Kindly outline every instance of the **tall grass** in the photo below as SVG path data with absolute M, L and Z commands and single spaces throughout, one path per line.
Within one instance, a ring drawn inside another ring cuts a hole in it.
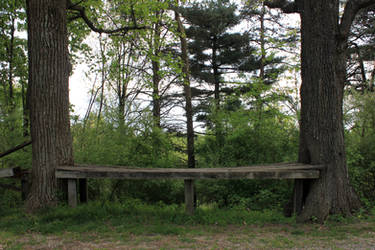
M 120 232 L 124 231 L 136 234 L 144 233 L 179 234 L 186 230 L 181 226 L 216 225 L 222 226 L 229 225 L 251 225 L 276 224 L 280 223 L 287 224 L 294 224 L 293 218 L 284 218 L 280 212 L 268 210 L 262 211 L 252 211 L 241 208 L 221 209 L 209 206 L 198 208 L 193 216 L 188 216 L 185 214 L 184 207 L 180 205 L 166 205 L 161 203 L 156 205 L 147 205 L 138 200 L 131 200 L 124 203 L 104 203 L 94 202 L 78 206 L 77 208 L 70 208 L 65 206 L 61 206 L 40 211 L 38 214 L 31 215 L 27 213 L 21 208 L 10 209 L 4 213 L 0 221 L 0 231 L 6 231 L 19 234 L 34 232 L 45 234 L 57 234 L 65 232 L 105 232 L 116 231 Z

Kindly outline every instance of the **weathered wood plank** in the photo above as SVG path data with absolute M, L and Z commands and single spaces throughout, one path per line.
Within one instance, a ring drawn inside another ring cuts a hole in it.
M 56 178 L 103 178 L 126 179 L 310 179 L 319 178 L 319 170 L 323 167 L 303 164 L 287 163 L 289 164 L 279 164 L 256 166 L 251 166 L 231 168 L 183 168 L 179 169 L 175 168 L 166 168 L 162 169 L 158 168 L 133 168 L 125 167 L 103 166 L 62 166 L 57 168 L 56 173 Z
M 184 191 L 185 196 L 185 200 L 186 212 L 188 215 L 193 215 L 194 213 L 194 181 L 192 180 L 184 180 L 184 187 L 185 193 Z
M 77 205 L 77 180 L 75 179 L 68 179 L 68 202 L 69 206 L 74 207 L 78 206 Z
M 98 171 L 94 172 L 86 171 L 82 172 L 78 171 L 65 171 L 57 170 L 56 175 L 57 178 L 101 178 L 124 179 L 314 179 L 319 178 L 319 170 L 297 170 L 291 171 L 269 172 L 218 172 L 214 173 L 204 172 L 187 173 L 175 172 L 177 173 L 169 172 L 153 172 L 149 171 L 135 172 L 108 172 L 104 171 L 100 172 Z
M 169 172 L 169 170 L 180 171 L 184 172 L 189 171 L 194 171 L 196 170 L 201 171 L 201 170 L 214 172 L 218 170 L 229 169 L 234 171 L 236 170 L 251 169 L 255 171 L 258 169 L 263 171 L 264 170 L 271 170 L 275 169 L 279 170 L 286 169 L 290 170 L 295 169 L 306 169 L 304 170 L 313 169 L 323 169 L 325 165 L 313 165 L 298 163 L 274 163 L 276 164 L 259 165 L 245 166 L 226 168 L 140 168 L 125 166 L 119 166 L 97 165 L 93 165 L 77 164 L 74 166 L 61 166 L 57 169 L 70 169 L 73 167 L 78 167 L 83 170 L 87 168 L 91 171 L 95 171 L 95 169 L 100 171 L 100 169 L 105 169 L 109 171 L 115 171 L 127 169 L 142 170 L 142 169 L 160 171 L 165 170 L 163 171 Z
M 15 174 L 15 172 L 13 168 L 3 168 L 5 169 L 0 169 L 0 177 L 13 177 Z

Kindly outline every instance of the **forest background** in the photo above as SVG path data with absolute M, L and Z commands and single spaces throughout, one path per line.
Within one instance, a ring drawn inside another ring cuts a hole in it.
M 192 109 L 194 124 L 195 167 L 234 167 L 255 164 L 296 161 L 298 150 L 300 49 L 297 19 L 288 22 L 288 16 L 263 5 L 262 1 L 237 2 L 223 1 L 184 2 L 179 9 L 183 19 L 189 51 Z M 69 47 L 72 72 L 83 63 L 87 66 L 86 84 L 90 86 L 88 93 L 79 93 L 82 99 L 88 100 L 86 113 L 76 113 L 71 105 L 71 126 L 74 143 L 74 157 L 76 163 L 145 167 L 188 167 L 184 72 L 181 65 L 180 31 L 169 1 L 108 1 L 84 1 L 89 18 L 103 29 L 114 29 L 128 23 L 149 27 L 124 34 L 109 35 L 94 33 L 81 20 L 69 15 Z M 373 47 L 375 40 L 373 9 L 358 16 L 352 28 L 347 64 L 347 82 L 344 113 L 347 158 L 351 181 L 365 206 L 373 207 L 375 199 L 375 115 L 374 108 L 375 60 Z M 27 98 L 27 39 L 22 35 L 26 32 L 24 1 L 6 0 L 0 3 L 0 153 L 29 139 L 29 124 Z M 240 207 L 253 210 L 281 209 L 292 195 L 292 181 L 219 180 L 221 181 L 196 181 L 197 205 L 206 204 L 221 207 Z M 161 181 L 89 180 L 90 200 L 117 201 L 122 202 L 132 198 L 148 203 L 182 204 L 183 200 L 183 183 L 179 181 Z M 17 166 L 31 168 L 31 147 L 0 159 L 1 168 Z M 9 190 L 12 184 L 7 180 L 1 180 L 0 193 L 3 198 L 0 202 L 0 207 L 5 208 L 19 205 L 21 200 L 18 192 Z

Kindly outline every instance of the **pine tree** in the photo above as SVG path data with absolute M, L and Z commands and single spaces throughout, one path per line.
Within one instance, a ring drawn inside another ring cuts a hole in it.
M 238 80 L 237 74 L 246 71 L 250 71 L 258 67 L 256 59 L 253 53 L 255 49 L 250 46 L 250 37 L 248 33 L 232 32 L 233 28 L 239 24 L 242 19 L 237 10 L 237 6 L 226 0 L 214 1 L 209 0 L 198 3 L 195 3 L 182 9 L 181 12 L 185 19 L 189 25 L 185 31 L 189 40 L 190 64 L 191 77 L 199 83 L 199 87 L 192 89 L 192 96 L 200 99 L 200 104 L 194 109 L 195 113 L 199 113 L 197 120 L 206 122 L 209 127 L 213 126 L 215 131 L 216 137 L 220 137 L 220 123 L 216 121 L 212 123 L 207 118 L 207 114 L 213 111 L 214 114 L 220 110 L 221 103 L 224 93 L 229 94 L 235 91 L 233 87 L 230 83 Z M 213 109 L 209 106 L 213 103 Z
M 347 86 L 363 93 L 366 91 L 374 92 L 375 78 L 375 51 L 374 47 L 375 41 L 375 31 L 374 27 L 375 23 L 375 6 L 371 6 L 364 9 L 358 14 L 353 23 L 348 44 L 349 47 L 347 71 Z

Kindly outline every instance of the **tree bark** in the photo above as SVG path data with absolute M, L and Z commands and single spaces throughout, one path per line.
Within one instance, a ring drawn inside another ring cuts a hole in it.
M 25 137 L 29 137 L 30 135 L 30 130 L 29 126 L 30 126 L 29 107 L 29 91 L 25 81 L 21 80 L 21 90 L 22 104 L 23 116 L 22 114 L 23 120 L 23 136 Z
M 8 49 L 9 49 L 8 53 L 8 57 L 9 69 L 8 76 L 9 94 L 9 98 L 12 111 L 14 107 L 14 101 L 13 78 L 14 58 L 14 45 L 15 25 L 15 18 L 12 14 L 11 19 L 11 29 L 10 34 L 11 36 Z
M 259 77 L 262 81 L 262 83 L 265 79 L 265 65 L 266 59 L 265 40 L 265 6 L 263 2 L 262 5 L 260 16 L 260 43 L 261 53 L 260 68 L 260 72 Z
M 219 66 L 217 60 L 217 49 L 218 51 L 217 44 L 217 37 L 215 36 L 212 41 L 213 45 L 212 50 L 212 66 L 213 70 L 214 88 L 214 95 L 215 111 L 218 111 L 220 108 L 220 79 Z
M 153 96 L 152 94 L 153 102 L 153 112 L 154 126 L 160 128 L 161 126 L 161 106 L 160 91 L 159 91 L 161 79 L 160 74 L 160 53 L 161 31 L 161 25 L 160 20 L 162 15 L 158 12 L 155 16 L 159 19 L 157 23 L 155 24 L 153 32 L 153 36 L 151 44 L 151 47 L 153 51 L 152 66 L 152 70 L 153 92 Z
M 300 139 L 299 152 L 299 162 L 311 164 L 324 164 L 327 168 L 321 172 L 321 179 L 303 182 L 302 211 L 297 217 L 297 221 L 304 221 L 314 218 L 321 222 L 325 220 L 329 214 L 351 215 L 354 210 L 361 206 L 358 198 L 349 184 L 345 152 L 343 118 L 343 94 L 346 75 L 345 68 L 347 39 L 339 36 L 339 25 L 338 21 L 339 13 L 339 0 L 328 2 L 324 0 L 302 0 L 301 21 L 302 51 L 301 53 L 302 65 L 301 108 Z
M 57 0 L 27 0 L 28 41 L 29 67 L 30 115 L 32 144 L 32 183 L 30 192 L 27 199 L 27 208 L 32 211 L 55 204 L 57 184 L 55 176 L 55 168 L 59 165 L 73 165 L 72 142 L 69 120 L 69 95 L 68 80 L 71 67 L 68 56 L 68 46 L 66 20 L 66 2 Z
M 97 119 L 96 129 L 98 129 L 100 123 L 104 100 L 104 91 L 106 80 L 107 75 L 106 68 L 106 56 L 105 54 L 106 46 L 105 42 L 103 42 L 101 34 L 100 33 L 99 40 L 100 53 L 101 61 L 101 78 L 100 97 L 99 108 L 98 112 Z
M 190 67 L 188 53 L 188 47 L 186 37 L 186 33 L 179 14 L 176 10 L 175 13 L 175 20 L 177 21 L 180 41 L 181 49 L 181 57 L 183 65 L 182 69 L 183 77 L 184 90 L 185 100 L 185 107 L 187 123 L 187 140 L 188 168 L 195 168 L 195 151 L 194 142 L 195 140 L 194 135 L 193 116 L 192 101 L 192 97 L 190 83 Z M 194 214 L 194 209 L 196 206 L 196 196 L 194 184 L 194 180 L 184 180 L 185 192 L 185 196 L 186 212 L 190 215 Z
M 182 56 L 182 61 L 183 65 L 182 70 L 184 82 L 185 106 L 187 122 L 187 141 L 188 163 L 188 168 L 195 168 L 195 161 L 194 138 L 193 114 L 192 104 L 192 100 L 190 82 L 190 74 L 188 52 L 188 47 L 186 39 L 186 35 L 185 30 L 181 21 L 179 13 L 175 10 L 175 17 L 176 21 L 177 21 L 180 40 Z

